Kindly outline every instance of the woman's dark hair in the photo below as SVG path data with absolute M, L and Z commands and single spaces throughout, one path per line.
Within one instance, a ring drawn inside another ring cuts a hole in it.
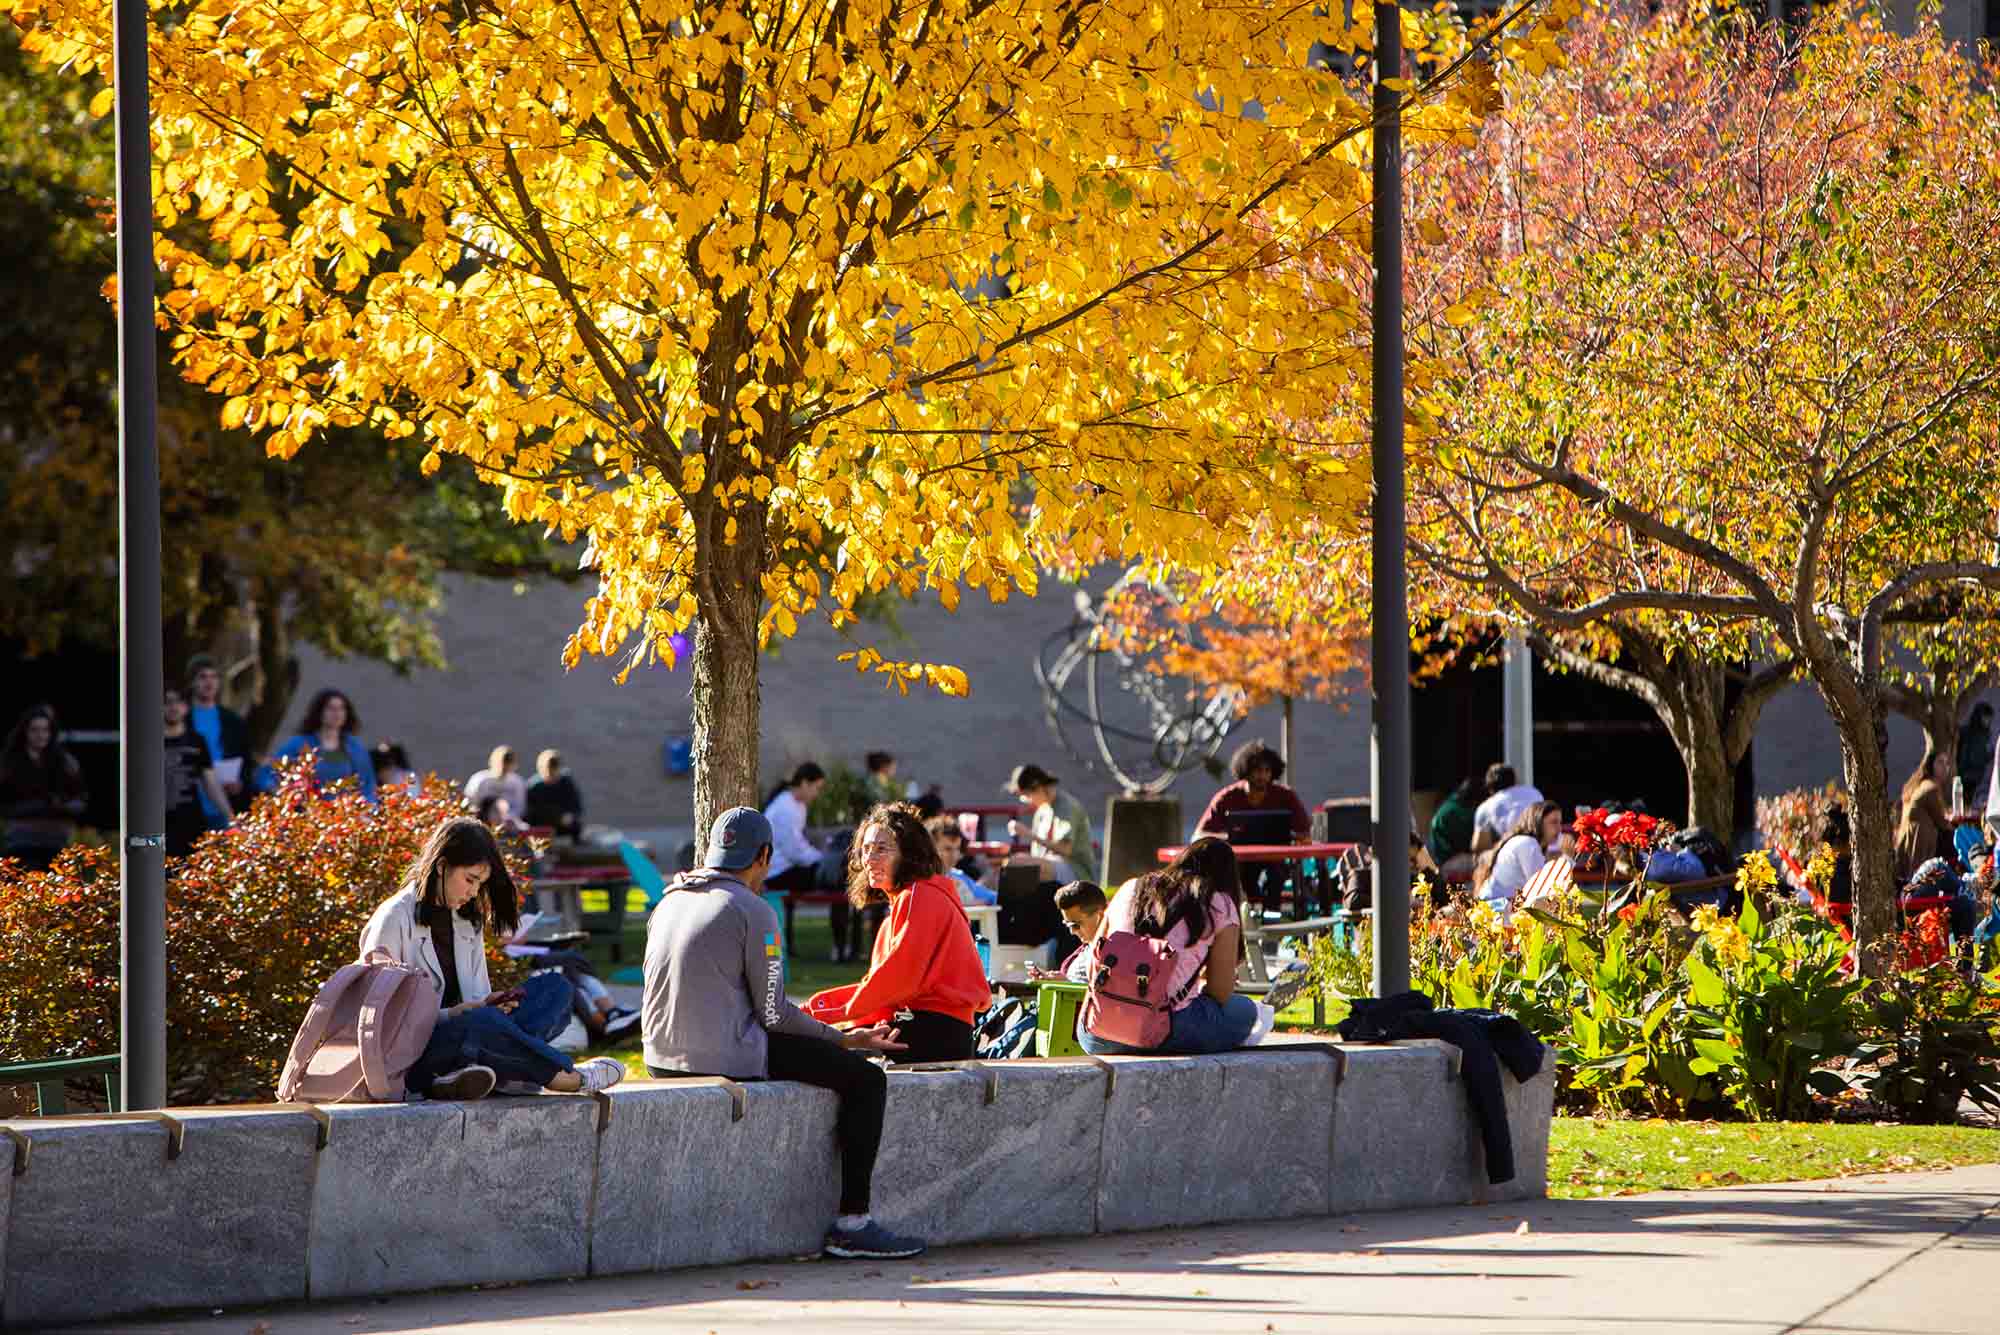
M 1552 801 L 1544 801 L 1533 804 L 1524 810 L 1512 829 L 1508 832 L 1509 836 L 1520 834 L 1531 836 L 1540 847 L 1541 841 L 1541 824 L 1548 814 L 1553 812 L 1560 818 L 1562 809 L 1560 804 Z
M 1253 771 L 1259 768 L 1270 768 L 1273 783 L 1282 778 L 1285 772 L 1285 764 L 1279 753 L 1262 738 L 1247 742 L 1233 753 L 1230 764 L 1231 773 L 1238 781 L 1247 781 Z
M 1101 886 L 1089 881 L 1074 881 L 1060 887 L 1055 893 L 1055 903 L 1059 910 L 1074 908 L 1090 911 L 1102 911 L 1108 902 Z
M 1818 842 L 1836 847 L 1843 847 L 1851 844 L 1851 830 L 1847 813 L 1843 805 L 1831 804 L 1823 811 L 1818 824 L 1816 834 Z
M 23 711 L 11 729 L 0 753 L 0 773 L 30 785 L 39 785 L 52 788 L 59 785 L 68 790 L 76 790 L 81 782 L 81 766 L 60 743 L 60 724 L 54 709 L 46 704 L 37 704 Z M 30 725 L 39 719 L 49 724 L 49 741 L 38 761 L 31 761 L 27 748 L 27 735 Z
M 1465 778 L 1455 789 L 1453 795 L 1463 804 L 1467 803 L 1477 805 L 1487 794 L 1484 777 L 1480 775 L 1473 775 Z
M 789 778 L 782 781 L 773 788 L 766 797 L 763 805 L 767 808 L 779 795 L 800 784 L 822 780 L 827 777 L 824 770 L 814 762 L 806 761 L 796 766 Z
M 877 772 L 895 761 L 895 756 L 891 753 L 884 751 L 869 751 L 865 757 L 865 765 L 868 771 L 872 773 Z
M 1212 928 L 1210 901 L 1217 894 L 1226 894 L 1241 914 L 1240 878 L 1236 855 L 1225 839 L 1210 836 L 1194 840 L 1166 867 L 1139 877 L 1133 887 L 1135 929 L 1142 935 L 1163 939 L 1176 924 L 1186 923 L 1190 942 L 1208 935 Z M 1239 959 L 1244 957 L 1243 943 L 1239 940 Z
M 329 702 L 336 698 L 342 701 L 346 708 L 346 720 L 342 729 L 343 737 L 359 731 L 361 726 L 359 717 L 351 699 L 345 692 L 332 688 L 324 688 L 311 697 L 303 716 L 299 731 L 303 735 L 314 735 L 320 730 L 325 709 Z
M 848 900 L 856 908 L 886 901 L 887 896 L 870 885 L 861 849 L 870 826 L 884 825 L 895 838 L 897 848 L 895 884 L 900 887 L 931 877 L 943 875 L 945 870 L 930 834 L 915 808 L 906 802 L 879 805 L 872 809 L 857 826 L 848 854 Z
M 387 770 L 406 770 L 410 768 L 406 751 L 402 745 L 392 740 L 384 740 L 372 748 L 371 755 L 374 767 L 378 777 Z
M 920 816 L 929 821 L 943 814 L 943 802 L 941 796 L 933 791 L 924 793 L 914 800 L 913 804 Z
M 497 930 L 512 934 L 519 922 L 518 893 L 492 831 L 478 819 L 460 816 L 449 819 L 435 829 L 411 867 L 405 882 L 417 892 L 416 921 L 428 928 L 445 909 L 443 882 L 447 870 L 482 864 L 491 871 L 480 895 L 459 909 L 459 916 L 482 926 L 489 912 Z

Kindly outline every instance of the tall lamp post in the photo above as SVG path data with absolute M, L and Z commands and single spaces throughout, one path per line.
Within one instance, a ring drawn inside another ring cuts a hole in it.
M 1409 923 L 1411 751 L 1409 664 L 1410 647 L 1405 556 L 1404 365 L 1400 92 L 1388 84 L 1402 78 L 1402 47 L 1398 3 L 1375 4 L 1372 237 L 1375 273 L 1373 295 L 1372 457 L 1373 479 L 1371 571 L 1373 712 L 1371 775 L 1374 852 L 1374 985 L 1379 998 L 1409 989 Z
M 117 284 L 119 337 L 121 727 L 121 1073 L 123 1106 L 129 1110 L 161 1107 L 166 1098 L 163 695 L 159 478 L 156 430 L 157 380 L 149 124 L 148 8 L 145 0 L 115 0 L 113 82 L 115 91 Z

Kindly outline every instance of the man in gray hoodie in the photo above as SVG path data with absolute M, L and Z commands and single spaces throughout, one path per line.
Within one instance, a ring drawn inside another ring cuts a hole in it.
M 914 1256 L 926 1249 L 923 1242 L 893 1234 L 870 1216 L 870 1192 L 886 1107 L 887 1075 L 860 1053 L 903 1051 L 896 1031 L 885 1024 L 842 1031 L 809 1017 L 784 995 L 783 984 L 784 943 L 775 911 L 760 896 L 772 858 L 772 827 L 755 809 L 740 806 L 721 813 L 711 828 L 704 868 L 678 876 L 650 915 L 644 964 L 643 1030 L 645 1063 L 653 1076 L 716 1075 L 739 1079 L 793 1080 L 832 1090 L 839 1098 L 836 1128 L 841 1150 L 841 1203 L 823 1251 L 839 1258 L 891 1259 Z

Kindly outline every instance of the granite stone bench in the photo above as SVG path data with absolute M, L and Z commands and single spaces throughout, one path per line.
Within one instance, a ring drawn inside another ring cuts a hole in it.
M 0 1123 L 0 1165 L 11 1148 L 14 1172 L 0 1172 L 0 1326 L 41 1325 L 188 1307 L 211 1308 L 728 1263 L 816 1252 L 837 1200 L 833 1095 L 800 1084 L 691 1079 L 630 1081 L 605 1094 L 390 1105 L 222 1107 Z M 874 1198 L 884 1223 L 940 1245 L 1534 1197 L 1544 1195 L 1553 1074 L 1520 1085 L 1503 1076 L 1520 1178 L 1490 1188 L 1451 1047 L 1418 1041 L 1391 1045 L 1277 1046 L 1202 1057 L 1051 1059 L 893 1070 Z

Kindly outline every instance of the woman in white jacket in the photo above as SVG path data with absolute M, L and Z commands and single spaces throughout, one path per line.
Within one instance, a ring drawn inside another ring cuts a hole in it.
M 491 988 L 483 938 L 487 922 L 510 934 L 518 923 L 518 894 L 490 830 L 477 820 L 460 817 L 445 822 L 431 835 L 401 890 L 378 907 L 363 930 L 360 957 L 380 947 L 401 963 L 425 972 L 440 993 L 440 1015 L 428 1046 L 405 1077 L 409 1090 L 429 1098 L 477 1099 L 502 1086 L 502 1092 L 595 1092 L 617 1083 L 626 1072 L 614 1058 L 595 1058 L 578 1065 L 548 1042 L 568 1024 L 573 997 L 571 984 L 557 971 L 535 974 L 519 987 L 496 993 Z

